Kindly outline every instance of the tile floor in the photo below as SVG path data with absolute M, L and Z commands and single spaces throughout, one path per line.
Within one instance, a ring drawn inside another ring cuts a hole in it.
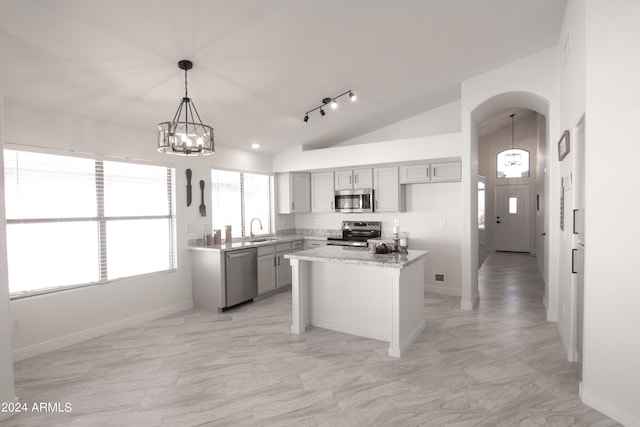
M 579 367 L 566 361 L 556 325 L 546 322 L 542 303 L 543 287 L 534 257 L 526 254 L 491 253 L 479 272 L 481 298 L 478 310 L 471 312 L 459 310 L 459 297 L 425 294 L 426 330 L 400 360 L 387 357 L 388 344 L 313 327 L 300 337 L 289 333 L 291 318 L 290 292 L 285 292 L 219 315 L 194 309 L 16 363 L 16 388 L 22 402 L 71 403 L 71 413 L 22 413 L 4 422 L 1 426 L 291 426 L 614 426 L 618 424 L 581 403 L 578 395 Z

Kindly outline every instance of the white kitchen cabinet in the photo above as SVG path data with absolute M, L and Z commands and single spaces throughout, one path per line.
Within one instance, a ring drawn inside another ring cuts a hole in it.
M 291 284 L 291 277 L 290 260 L 283 257 L 286 254 L 292 252 L 292 245 L 290 241 L 285 243 L 280 243 L 276 244 L 276 287 L 278 288 L 286 286 Z
M 311 174 L 311 212 L 334 212 L 334 172 L 330 171 L 331 172 L 317 172 Z
M 400 165 L 400 184 L 456 181 L 460 181 L 461 177 L 461 162 L 457 161 L 451 162 L 425 163 L 406 165 Z
M 400 212 L 404 210 L 404 194 L 399 181 L 399 170 L 397 166 L 392 167 L 374 168 L 373 171 L 374 183 L 373 183 L 375 203 L 375 212 Z
M 282 173 L 276 175 L 278 194 L 278 213 L 283 214 L 310 212 L 310 174 L 303 172 L 293 172 L 291 173 Z
M 302 240 L 290 242 L 284 242 L 270 245 L 260 246 L 258 248 L 258 294 L 261 295 L 266 293 L 291 284 L 291 278 L 290 261 L 284 257 L 285 254 L 302 250 L 303 246 Z
M 369 188 L 373 188 L 373 176 L 371 168 L 360 168 L 362 169 L 344 170 L 335 171 L 335 190 L 358 189 Z
M 276 289 L 275 251 L 275 245 L 269 245 L 267 246 L 262 246 L 258 247 L 258 264 L 257 268 L 258 274 L 258 293 L 259 295 Z
M 432 163 L 431 166 L 431 182 L 457 181 L 461 181 L 461 162 L 454 162 Z
M 404 165 L 400 166 L 399 170 L 400 172 L 400 184 L 414 183 L 418 183 L 427 182 L 430 180 L 430 163 L 420 163 L 422 164 Z

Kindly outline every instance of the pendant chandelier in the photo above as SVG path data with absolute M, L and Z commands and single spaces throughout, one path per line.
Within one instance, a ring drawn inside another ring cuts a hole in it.
M 178 67 L 185 72 L 185 94 L 171 122 L 163 122 L 158 124 L 158 135 L 157 150 L 163 153 L 192 156 L 213 154 L 215 150 L 214 143 L 214 132 L 213 127 L 203 124 L 201 119 L 193 102 L 188 96 L 187 85 L 187 71 L 193 68 L 193 63 L 188 60 L 182 60 L 178 62 Z
M 521 166 L 522 163 L 520 151 L 515 149 L 515 126 L 514 128 L 515 113 L 510 115 L 512 122 L 512 147 L 510 152 L 506 153 L 505 158 L 505 166 Z

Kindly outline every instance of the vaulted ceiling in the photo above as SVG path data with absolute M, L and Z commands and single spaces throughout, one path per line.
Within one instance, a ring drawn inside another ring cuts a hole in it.
M 345 0 L 0 0 L 0 25 L 3 31 L 2 61 L 5 102 L 50 109 L 149 130 L 152 142 L 158 122 L 171 120 L 184 93 L 184 72 L 177 68 L 177 61 L 190 58 L 195 65 L 188 75 L 189 92 L 204 122 L 215 128 L 217 144 L 247 151 L 253 142 L 261 143 L 263 153 L 273 154 L 301 144 L 311 148 L 330 146 L 461 98 L 460 83 L 467 78 L 556 45 L 566 0 L 401 0 L 397 1 Z M 358 101 L 350 104 L 345 96 L 337 109 L 321 117 L 316 110 L 304 124 L 304 113 L 320 104 L 323 98 L 335 96 L 351 88 L 358 96 Z

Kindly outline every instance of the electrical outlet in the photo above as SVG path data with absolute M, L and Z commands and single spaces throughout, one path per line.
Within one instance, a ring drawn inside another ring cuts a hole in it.
M 14 320 L 12 323 L 12 326 L 13 332 L 20 332 L 21 328 L 20 327 L 20 322 L 18 320 Z
M 445 274 L 439 273 L 435 273 L 434 278 L 435 281 L 438 282 L 446 282 L 446 279 Z
M 399 226 L 399 219 L 394 219 L 394 226 Z
M 319 225 L 319 219 L 317 216 L 315 219 L 315 225 Z

